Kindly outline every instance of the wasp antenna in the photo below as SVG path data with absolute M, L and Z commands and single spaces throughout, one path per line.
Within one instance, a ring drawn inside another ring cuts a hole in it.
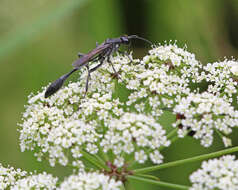
M 130 39 L 134 39 L 132 38 L 137 39 L 139 39 L 144 41 L 152 45 L 154 44 L 150 41 L 144 38 L 140 37 L 136 35 L 132 35 L 127 37 Z

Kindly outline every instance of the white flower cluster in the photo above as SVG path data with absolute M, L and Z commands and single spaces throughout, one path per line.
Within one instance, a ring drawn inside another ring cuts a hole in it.
M 189 190 L 215 190 L 213 189 L 222 190 L 238 190 L 238 162 L 236 159 L 235 161 L 235 156 L 229 155 L 222 157 L 218 159 L 214 159 L 202 162 L 202 168 L 198 170 L 191 174 L 190 179 L 192 186 Z
M 27 172 L 25 171 L 23 171 L 19 169 L 15 169 L 12 167 L 7 167 L 7 168 L 2 166 L 2 164 L 0 164 L 0 189 L 3 190 L 13 186 L 14 184 L 15 186 L 16 181 L 26 176 L 27 174 Z
M 83 156 L 83 150 L 91 154 L 100 154 L 101 149 L 106 153 L 110 150 L 116 147 L 121 148 L 113 152 L 115 157 L 111 162 L 121 168 L 126 161 L 122 156 L 123 153 L 134 156 L 139 163 L 143 163 L 149 158 L 155 163 L 161 163 L 163 157 L 157 149 L 162 146 L 169 146 L 169 142 L 166 138 L 165 130 L 153 119 L 142 114 L 138 115 L 134 114 L 124 114 L 123 103 L 119 101 L 118 96 L 113 95 L 115 86 L 113 76 L 112 78 L 113 69 L 105 63 L 101 68 L 91 74 L 89 91 L 85 97 L 84 96 L 86 73 L 82 74 L 80 82 L 72 83 L 58 91 L 55 95 L 45 99 L 43 93 L 39 93 L 38 95 L 29 97 L 28 105 L 23 116 L 23 121 L 20 125 L 20 140 L 21 150 L 34 150 L 39 161 L 45 156 L 53 167 L 57 163 L 63 165 L 72 164 L 80 169 L 85 165 L 80 161 Z M 132 57 L 122 56 L 118 56 L 112 58 L 113 65 L 120 74 L 118 80 L 125 84 L 132 84 L 130 79 L 135 78 L 137 71 L 143 72 L 145 68 L 143 64 L 136 64 L 136 59 L 131 63 Z M 126 124 L 127 128 L 118 130 L 116 126 L 112 124 L 116 121 L 119 126 L 121 122 Z M 150 104 L 155 108 L 158 97 L 150 97 Z M 144 104 L 134 106 L 142 112 Z M 118 142 L 113 135 L 117 137 L 124 134 Z M 129 120 L 125 120 L 133 117 L 135 121 Z M 127 143 L 133 138 L 134 142 Z M 154 109 L 158 114 L 162 112 Z M 136 123 L 135 118 L 141 121 Z M 128 133 L 133 133 L 133 135 L 125 135 Z M 125 147 L 120 147 L 122 143 Z
M 117 167 L 121 167 L 125 161 L 124 159 L 129 156 L 125 156 L 130 154 L 134 155 L 134 159 L 139 163 L 144 163 L 149 157 L 152 162 L 157 164 L 162 163 L 163 157 L 158 150 L 160 147 L 164 146 L 166 147 L 170 145 L 170 141 L 166 137 L 166 131 L 151 117 L 140 114 L 129 113 L 125 113 L 120 119 L 113 119 L 110 123 L 108 127 L 109 128 L 100 144 L 103 148 L 104 153 L 110 150 L 116 155 L 116 159 L 114 163 Z
M 28 175 L 30 176 L 21 179 L 17 181 L 15 185 L 10 189 L 13 190 L 29 190 L 36 189 L 41 190 L 39 189 L 50 190 L 55 190 L 56 188 L 56 184 L 58 180 L 58 179 L 54 177 L 50 174 L 42 173 L 43 174 Z
M 132 159 L 141 164 L 149 160 L 158 165 L 164 161 L 160 151 L 164 147 L 168 147 L 170 143 L 166 136 L 166 131 L 158 122 L 159 118 L 163 113 L 163 108 L 173 108 L 173 114 L 182 116 L 172 125 L 179 128 L 178 133 L 181 138 L 189 131 L 194 131 L 194 138 L 200 139 L 203 146 L 207 147 L 212 144 L 214 131 L 221 135 L 225 146 L 231 145 L 230 139 L 226 137 L 238 123 L 238 115 L 225 96 L 215 96 L 213 90 L 218 87 L 220 91 L 225 86 L 224 92 L 229 94 L 228 89 L 234 89 L 236 84 L 232 78 L 232 85 L 220 82 L 232 76 L 236 76 L 236 64 L 228 67 L 225 77 L 220 77 L 224 71 L 220 72 L 221 64 L 213 67 L 208 64 L 205 68 L 195 59 L 195 55 L 175 45 L 170 44 L 162 46 L 155 47 L 141 60 L 133 60 L 132 55 L 124 56 L 118 55 L 110 59 L 117 73 L 106 62 L 90 76 L 89 89 L 85 96 L 85 83 L 87 76 L 87 72 L 82 73 L 79 82 L 71 83 L 60 90 L 52 96 L 46 99 L 43 92 L 35 96 L 30 96 L 26 110 L 23 115 L 23 120 L 19 128 L 21 150 L 34 150 L 37 159 L 47 158 L 52 166 L 58 163 L 65 166 L 72 165 L 82 171 L 85 166 L 85 161 L 87 154 L 94 155 L 99 162 L 103 161 L 111 163 L 119 171 L 130 164 Z M 199 87 L 195 89 L 204 78 L 211 83 L 207 92 L 198 95 Z M 90 69 L 100 63 L 90 63 Z M 72 179 L 77 178 L 75 175 Z
M 111 119 L 111 118 L 120 116 L 123 112 L 120 106 L 121 104 L 118 99 L 112 99 L 112 95 L 109 93 L 103 94 L 103 90 L 101 93 L 96 92 L 92 94 L 89 93 L 89 97 L 83 97 L 84 88 L 81 83 L 73 83 L 61 90 L 55 95 L 47 99 L 44 98 L 42 93 L 30 98 L 29 103 L 23 116 L 23 122 L 20 126 L 20 143 L 22 152 L 26 149 L 32 150 L 39 149 L 35 154 L 40 161 L 44 155 L 49 159 L 51 165 L 54 166 L 57 161 L 62 165 L 67 165 L 69 162 L 69 151 L 73 159 L 72 163 L 75 163 L 82 155 L 81 150 L 86 151 L 91 154 L 95 154 L 99 151 L 98 144 L 98 140 L 102 138 L 103 128 L 103 124 L 107 124 Z
M 224 98 L 220 98 L 209 93 L 205 92 L 201 94 L 190 94 L 187 98 L 182 98 L 178 105 L 176 105 L 174 109 L 174 113 L 184 116 L 180 118 L 172 125 L 175 127 L 181 126 L 178 132 L 180 137 L 184 137 L 188 130 L 195 132 L 193 137 L 197 139 L 201 139 L 201 144 L 206 147 L 211 146 L 213 139 L 213 133 L 214 131 L 218 132 L 221 136 L 230 134 L 232 132 L 232 128 L 238 125 L 238 112 L 234 110 L 230 103 L 225 100 Z M 224 137 L 224 143 L 229 141 L 225 141 Z
M 233 60 L 226 60 L 222 62 L 220 62 L 208 63 L 204 68 L 204 72 L 201 73 L 201 77 L 210 83 L 208 87 L 208 92 L 224 97 L 226 97 L 231 103 L 232 101 L 232 94 L 237 94 L 238 74 L 238 62 Z
M 140 114 L 139 115 L 130 113 L 125 114 L 118 99 L 113 99 L 111 94 L 94 93 L 89 97 L 79 99 L 78 102 L 71 102 L 71 97 L 76 96 L 77 84 L 71 83 L 67 89 L 62 89 L 56 99 L 56 95 L 49 99 L 45 99 L 41 96 L 37 95 L 29 100 L 30 104 L 27 108 L 23 116 L 23 122 L 21 125 L 20 136 L 22 152 L 26 149 L 33 150 L 39 150 L 35 154 L 40 161 L 44 155 L 48 158 L 53 167 L 57 161 L 62 165 L 69 165 L 69 153 L 71 153 L 73 167 L 79 165 L 83 168 L 83 163 L 78 161 L 83 155 L 82 150 L 92 154 L 100 154 L 99 150 L 103 150 L 106 154 L 111 149 L 116 157 L 111 161 L 119 167 L 122 167 L 126 161 L 121 156 L 125 153 L 129 155 L 134 154 L 136 161 L 143 164 L 149 156 L 154 163 L 161 163 L 163 158 L 158 149 L 162 146 L 169 146 L 170 142 L 166 138 L 166 132 L 153 118 Z M 71 105 L 73 107 L 71 112 L 64 110 Z M 63 101 L 58 101 L 60 97 L 62 100 L 65 97 Z M 70 96 L 66 94 L 72 92 Z
M 108 176 L 94 172 L 95 173 L 80 173 L 76 175 L 72 175 L 62 182 L 59 188 L 56 189 L 59 190 L 74 190 L 78 189 L 92 190 L 121 190 L 123 185 L 122 182 L 118 181 L 116 181 Z
M 3 190 L 7 189 L 12 190 L 42 190 L 40 189 L 49 190 L 74 190 L 78 189 L 97 190 L 121 190 L 123 186 L 122 181 L 117 181 L 113 178 L 109 176 L 95 172 L 91 172 L 87 173 L 84 171 L 82 171 L 76 175 L 72 175 L 67 178 L 62 182 L 60 183 L 57 178 L 52 176 L 52 175 L 45 172 L 39 174 L 33 173 L 28 173 L 19 169 L 15 169 L 11 167 L 6 168 L 0 165 L 0 190 Z
M 149 55 L 145 56 L 141 62 L 144 67 L 137 71 L 134 76 L 134 80 L 131 80 L 127 86 L 128 90 L 129 89 L 135 90 L 130 95 L 126 105 L 130 105 L 134 103 L 139 104 L 135 106 L 135 107 L 139 113 L 143 113 L 147 111 L 151 112 L 152 116 L 159 116 L 162 112 L 160 108 L 163 107 L 169 107 L 173 106 L 176 101 L 180 99 L 181 96 L 185 96 L 190 93 L 190 89 L 189 84 L 193 82 L 197 82 L 201 80 L 199 74 L 199 72 L 202 67 L 200 63 L 195 59 L 195 55 L 186 51 L 186 50 L 179 48 L 175 45 L 169 44 L 170 45 L 159 46 L 149 51 Z M 141 109 L 148 107 L 149 104 L 150 109 Z M 148 99 L 144 104 L 144 98 Z
M 9 167 L 5 168 L 0 163 L 0 189 L 2 190 L 6 189 L 15 190 L 23 190 L 40 189 L 51 190 L 56 189 L 56 183 L 58 179 L 53 177 L 52 175 L 44 173 L 40 174 L 34 174 L 25 172 L 27 171 L 23 171 L 20 169 L 14 169 L 13 167 Z

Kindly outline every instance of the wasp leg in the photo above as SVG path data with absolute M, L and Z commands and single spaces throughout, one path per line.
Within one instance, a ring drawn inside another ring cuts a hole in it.
M 90 77 L 90 72 L 89 67 L 87 64 L 86 66 L 88 73 L 86 81 L 86 84 L 84 97 L 85 97 L 88 90 L 89 81 Z
M 130 61 L 129 63 L 132 63 L 133 61 L 126 50 L 125 52 L 123 51 L 118 50 L 118 52 L 124 56 L 127 56 Z
M 96 70 L 102 65 L 105 58 L 106 57 L 101 57 L 97 59 L 101 62 L 99 64 L 91 69 L 90 70 L 88 65 L 86 65 L 86 67 L 88 71 L 88 75 L 86 81 L 85 94 L 85 96 L 88 90 L 90 77 L 90 74 Z

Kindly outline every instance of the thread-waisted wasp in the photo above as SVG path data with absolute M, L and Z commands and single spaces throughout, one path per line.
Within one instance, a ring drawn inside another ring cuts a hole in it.
M 46 98 L 52 95 L 58 91 L 63 85 L 66 79 L 73 73 L 79 69 L 84 66 L 86 66 L 88 73 L 86 81 L 86 87 L 85 92 L 87 92 L 90 75 L 93 71 L 97 70 L 103 63 L 106 58 L 108 62 L 112 67 L 114 72 L 117 73 L 113 66 L 113 65 L 110 61 L 110 57 L 113 53 L 118 51 L 121 45 L 130 45 L 131 39 L 139 39 L 149 43 L 152 45 L 152 43 L 148 40 L 144 38 L 140 37 L 136 35 L 131 35 L 129 36 L 123 36 L 116 38 L 107 39 L 101 44 L 100 45 L 96 44 L 96 48 L 85 54 L 80 53 L 78 54 L 79 58 L 72 64 L 74 68 L 69 72 L 63 75 L 52 83 L 51 84 L 47 89 L 45 93 L 45 98 Z M 99 61 L 99 64 L 94 67 L 90 69 L 89 66 L 89 62 L 91 62 L 92 61 Z

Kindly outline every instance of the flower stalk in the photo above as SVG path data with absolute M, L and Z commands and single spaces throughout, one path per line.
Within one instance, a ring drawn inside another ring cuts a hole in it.
M 238 151 L 238 146 L 235 147 L 231 148 L 230 148 L 223 150 L 211 153 L 205 154 L 198 156 L 197 156 L 190 158 L 181 160 L 169 162 L 167 163 L 154 166 L 142 168 L 140 169 L 136 169 L 132 172 L 135 174 L 139 174 L 146 173 L 163 169 L 177 166 L 189 163 L 200 161 L 212 158 L 221 156 L 227 154 L 233 153 Z
M 165 182 L 153 180 L 152 179 L 148 179 L 141 177 L 137 176 L 133 176 L 129 175 L 128 177 L 127 175 L 127 179 L 137 180 L 143 182 L 152 184 L 157 185 L 161 187 L 165 187 L 179 190 L 188 190 L 189 188 L 189 186 L 187 186 L 175 184 Z

